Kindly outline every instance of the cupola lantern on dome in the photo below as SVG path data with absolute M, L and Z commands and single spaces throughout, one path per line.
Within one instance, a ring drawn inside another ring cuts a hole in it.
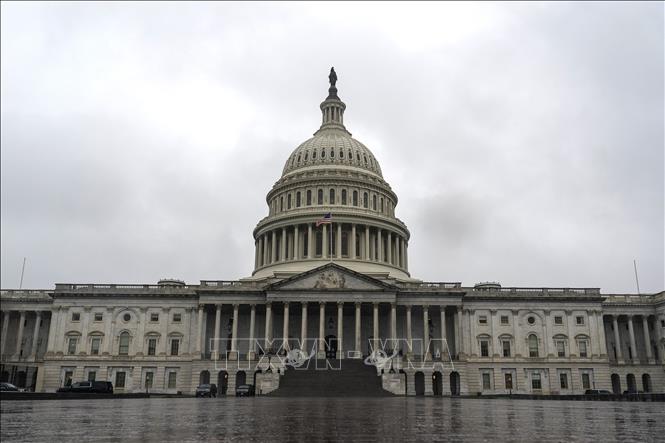
M 322 102 L 320 106 L 322 113 L 322 124 L 319 130 L 314 135 L 318 134 L 322 131 L 329 129 L 336 129 L 344 131 L 350 136 L 351 134 L 345 127 L 343 123 L 343 116 L 346 106 L 337 95 L 337 87 L 336 89 L 337 76 L 333 66 L 331 68 L 329 78 L 330 86 L 328 92 L 328 97 Z
M 394 216 L 398 198 L 383 177 L 379 162 L 365 145 L 353 138 L 344 125 L 345 104 L 338 96 L 336 71 L 332 67 L 328 77 L 330 84 L 327 98 L 320 104 L 322 124 L 312 137 L 299 145 L 287 159 L 281 176 L 266 197 L 270 213 L 258 223 L 253 233 L 256 247 L 254 278 L 292 275 L 323 265 L 331 260 L 350 269 L 370 275 L 384 276 L 409 281 L 407 248 L 410 234 L 405 224 Z M 329 212 L 332 216 L 332 225 L 316 226 L 316 221 Z

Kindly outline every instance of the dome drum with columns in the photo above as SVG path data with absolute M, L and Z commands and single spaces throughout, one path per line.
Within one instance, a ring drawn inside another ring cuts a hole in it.
M 296 148 L 286 161 L 281 177 L 269 192 L 266 199 L 269 209 L 269 215 L 260 221 L 254 230 L 255 248 L 255 267 L 253 277 L 258 278 L 299 273 L 322 265 L 330 260 L 356 271 L 372 275 L 381 275 L 400 280 L 409 280 L 408 263 L 408 242 L 410 234 L 405 224 L 394 216 L 398 198 L 384 179 L 379 163 L 367 147 L 353 138 L 344 125 L 343 118 L 346 106 L 337 95 L 335 71 L 331 68 L 329 96 L 321 103 L 322 124 L 312 137 Z M 316 227 L 316 222 L 329 212 L 332 216 L 332 223 Z

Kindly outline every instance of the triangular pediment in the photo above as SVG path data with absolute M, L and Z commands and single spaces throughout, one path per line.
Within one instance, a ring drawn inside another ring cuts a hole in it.
M 293 276 L 285 280 L 275 283 L 268 288 L 268 290 L 283 290 L 306 291 L 310 290 L 371 291 L 378 291 L 395 290 L 393 286 L 382 281 L 354 271 L 334 263 L 330 263 L 314 269 Z

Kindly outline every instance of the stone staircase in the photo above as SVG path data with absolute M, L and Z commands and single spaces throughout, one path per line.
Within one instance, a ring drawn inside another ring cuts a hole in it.
M 279 388 L 268 395 L 279 397 L 370 397 L 393 396 L 382 388 L 382 378 L 376 375 L 376 368 L 364 364 L 363 360 L 347 359 L 341 361 L 341 370 L 325 369 L 316 370 L 316 367 L 326 368 L 326 360 L 310 361 L 308 369 L 299 369 L 289 368 L 280 379 Z M 334 367 L 339 367 L 340 362 L 332 359 L 329 363 Z

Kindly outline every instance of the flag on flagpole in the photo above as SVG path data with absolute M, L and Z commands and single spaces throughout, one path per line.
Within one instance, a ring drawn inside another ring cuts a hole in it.
M 316 221 L 316 227 L 318 227 L 323 224 L 331 224 L 332 222 L 332 216 L 330 212 L 326 214 L 322 218 Z

